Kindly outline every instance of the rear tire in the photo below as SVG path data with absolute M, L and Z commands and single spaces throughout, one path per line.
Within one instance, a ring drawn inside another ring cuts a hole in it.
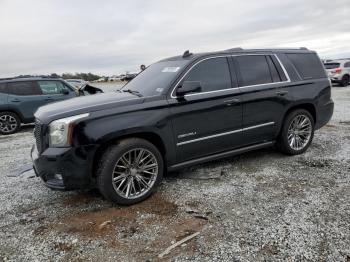
M 20 119 L 17 114 L 16 114 L 12 112 L 0 112 L 0 134 L 3 135 L 7 135 L 12 134 L 18 132 L 21 126 L 21 122 Z
M 164 170 L 163 158 L 158 149 L 152 144 L 145 140 L 137 138 L 130 138 L 121 141 L 117 144 L 113 145 L 106 149 L 101 158 L 97 172 L 97 186 L 102 195 L 107 199 L 113 202 L 123 205 L 131 205 L 143 201 L 153 194 L 162 179 Z
M 284 121 L 277 143 L 278 149 L 283 153 L 290 155 L 296 155 L 304 153 L 310 145 L 312 141 L 314 133 L 314 120 L 312 116 L 309 111 L 302 109 L 296 109 L 288 114 Z
M 349 75 L 344 75 L 342 78 L 341 82 L 340 83 L 341 86 L 344 87 L 348 86 L 349 82 Z

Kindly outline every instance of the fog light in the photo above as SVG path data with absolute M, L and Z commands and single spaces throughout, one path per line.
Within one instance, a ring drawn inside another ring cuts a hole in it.
M 56 174 L 55 173 L 54 178 L 58 180 L 63 180 L 63 178 L 61 174 Z

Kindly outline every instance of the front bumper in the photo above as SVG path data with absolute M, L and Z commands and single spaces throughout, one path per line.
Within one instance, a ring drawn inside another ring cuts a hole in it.
M 53 189 L 63 190 L 67 190 L 91 188 L 94 184 L 94 180 L 92 177 L 93 156 L 95 151 L 95 146 L 84 146 L 76 148 L 47 148 L 44 152 L 39 155 L 35 145 L 33 145 L 31 152 L 31 156 L 33 163 L 33 167 L 36 174 L 38 176 L 44 181 L 47 186 Z

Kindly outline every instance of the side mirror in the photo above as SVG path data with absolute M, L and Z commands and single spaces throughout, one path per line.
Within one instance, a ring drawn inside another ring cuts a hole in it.
M 67 95 L 69 94 L 69 91 L 66 89 L 62 89 L 61 92 L 62 94 Z
M 194 92 L 200 92 L 201 90 L 201 85 L 200 81 L 184 81 L 181 87 L 177 88 L 176 93 L 176 94 L 180 96 L 184 96 L 186 94 Z

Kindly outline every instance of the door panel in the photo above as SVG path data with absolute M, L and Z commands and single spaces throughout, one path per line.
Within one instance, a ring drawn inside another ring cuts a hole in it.
M 241 141 L 242 115 L 242 107 L 240 102 L 241 96 L 238 89 L 234 89 L 222 96 L 204 95 L 200 97 L 189 96 L 182 101 L 176 101 L 176 99 L 170 101 L 173 127 L 174 133 L 174 138 L 176 142 L 177 160 L 180 162 L 223 151 L 239 146 Z M 236 98 L 238 102 L 232 101 Z
M 242 93 L 243 129 L 243 139 L 244 145 L 254 144 L 266 141 L 270 141 L 276 139 L 276 131 L 280 121 L 286 105 L 292 98 L 287 86 L 289 81 L 275 57 L 268 55 L 247 55 L 232 58 L 237 71 L 239 86 Z
M 176 144 L 177 161 L 181 162 L 207 155 L 216 153 L 228 150 L 234 147 L 238 147 L 241 141 L 242 114 L 241 97 L 240 91 L 237 87 L 236 77 L 231 74 L 227 57 L 216 57 L 206 58 L 194 64 L 191 68 L 179 82 L 178 87 L 185 81 L 193 81 L 200 82 L 201 87 L 201 91 L 193 94 L 188 94 L 181 98 L 172 97 L 169 101 L 170 109 L 172 113 L 172 121 L 174 133 L 174 140 Z
M 8 105 L 9 109 L 13 109 L 19 112 L 23 117 L 25 122 L 30 122 L 34 120 L 34 113 L 38 108 L 46 103 L 45 98 L 41 93 L 41 91 L 37 85 L 35 81 L 19 81 L 17 82 L 8 83 L 8 93 L 9 91 L 8 100 Z

